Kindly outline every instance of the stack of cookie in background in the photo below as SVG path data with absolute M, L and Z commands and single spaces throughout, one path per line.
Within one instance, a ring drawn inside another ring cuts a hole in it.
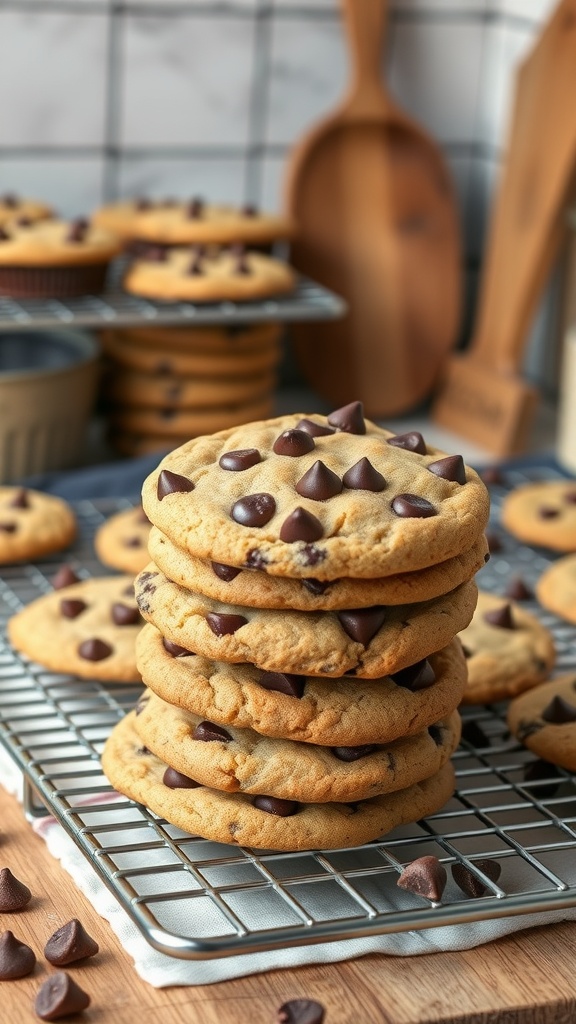
M 487 490 L 463 460 L 428 447 L 419 433 L 395 435 L 364 420 L 361 403 L 352 403 L 326 417 L 291 415 L 192 440 L 166 457 L 143 485 L 143 508 L 153 524 L 148 547 L 153 560 L 136 579 L 136 599 L 147 624 L 137 638 L 137 665 L 148 688 L 135 709 L 114 728 L 102 756 L 103 769 L 114 786 L 186 831 L 226 843 L 283 850 L 359 845 L 440 808 L 453 793 L 454 777 L 450 758 L 461 736 L 458 708 L 466 682 L 466 660 L 456 635 L 470 623 L 478 595 L 473 576 L 486 560 Z

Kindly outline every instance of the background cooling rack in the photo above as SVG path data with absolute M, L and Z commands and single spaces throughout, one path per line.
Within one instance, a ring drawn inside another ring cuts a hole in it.
M 0 582 L 0 740 L 25 774 L 25 809 L 29 817 L 50 812 L 57 818 L 97 872 L 153 946 L 175 957 L 198 959 L 467 922 L 576 906 L 576 791 L 571 774 L 539 762 L 507 734 L 503 706 L 464 709 L 464 738 L 455 758 L 458 791 L 442 811 L 359 848 L 299 853 L 283 853 L 240 849 L 188 835 L 132 801 L 114 794 L 99 769 L 99 754 L 112 726 L 136 702 L 141 687 L 105 685 L 50 673 L 13 652 L 4 639 L 4 623 L 13 612 L 51 588 L 50 579 L 63 560 L 60 556 L 37 563 L 4 568 Z M 508 489 L 530 480 L 560 476 L 546 466 L 507 471 L 504 484 L 492 487 L 493 527 L 501 546 L 478 576 L 480 587 L 502 594 L 510 576 L 519 575 L 531 586 L 553 558 L 549 552 L 519 544 L 498 527 L 500 501 Z M 115 501 L 77 503 L 81 539 L 65 559 L 81 577 L 103 573 L 91 547 L 94 531 L 105 518 L 128 503 Z M 395 883 L 404 864 L 430 853 L 446 864 L 449 882 L 439 905 L 400 890 Z M 557 673 L 576 670 L 576 630 L 529 601 L 525 603 L 553 631 L 558 651 Z M 457 862 L 465 864 L 486 887 L 483 897 L 469 899 L 453 882 L 450 867 Z M 479 861 L 497 861 L 502 871 L 496 883 L 485 874 Z

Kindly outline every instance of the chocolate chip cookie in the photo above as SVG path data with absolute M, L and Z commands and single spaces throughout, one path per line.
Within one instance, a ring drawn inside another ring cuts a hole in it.
M 136 639 L 137 666 L 146 685 L 166 701 L 225 727 L 250 728 L 262 735 L 333 747 L 388 742 L 420 732 L 449 714 L 460 702 L 466 682 L 466 664 L 460 642 L 454 639 L 445 648 L 394 675 L 368 681 L 346 677 L 325 679 L 282 672 L 265 672 L 252 665 L 217 662 L 192 653 L 168 640 L 152 624 L 146 624 Z
M 212 379 L 217 376 L 250 378 L 273 371 L 279 362 L 280 350 L 276 344 L 268 345 L 246 352 L 232 345 L 228 352 L 197 350 L 192 346 L 186 350 L 165 347 L 161 350 L 142 343 L 127 332 L 109 331 L 103 333 L 103 351 L 113 363 L 135 371 L 167 377 L 172 376 L 199 377 Z
M 35 600 L 8 621 L 8 637 L 13 646 L 27 657 L 53 671 L 76 675 L 83 678 L 123 682 L 139 682 L 140 678 L 135 662 L 135 641 L 142 624 L 134 599 L 132 576 L 121 576 L 86 579 L 54 591 Z
M 75 538 L 77 530 L 76 518 L 72 509 L 65 501 L 57 497 L 21 487 L 2 486 L 0 490 L 0 564 L 7 564 L 27 560 L 33 560 L 68 547 Z
M 545 481 L 527 484 L 517 488 L 507 495 L 502 506 L 502 523 L 516 537 L 524 542 L 566 552 L 576 551 L 576 482 L 568 480 L 561 481 Z
M 440 809 L 454 792 L 454 772 L 449 760 L 435 776 L 400 791 L 351 804 L 335 803 L 318 804 L 283 800 L 265 795 L 251 796 L 244 793 L 226 793 L 204 786 L 172 769 L 144 747 L 134 727 L 136 713 L 130 712 L 113 730 L 102 753 L 102 765 L 107 778 L 118 791 L 147 806 L 155 813 L 187 832 L 220 842 L 251 847 L 291 851 L 356 846 L 377 838 L 399 825 L 419 819 Z
M 507 721 L 511 732 L 520 742 L 545 761 L 561 766 L 571 771 L 576 771 L 576 673 L 571 673 L 539 686 L 512 701 L 508 709 Z
M 458 556 L 471 548 L 485 530 L 489 503 L 488 492 L 476 472 L 464 466 L 461 456 L 449 456 L 428 446 L 417 431 L 397 436 L 364 419 L 360 401 L 325 416 L 297 414 L 251 424 L 194 440 L 166 456 L 143 485 L 143 505 L 150 519 L 173 543 L 198 557 L 237 567 L 261 568 L 272 575 L 333 581 L 341 577 L 374 578 L 423 569 Z
M 468 662 L 468 681 L 462 703 L 475 704 L 489 703 L 510 698 L 537 685 L 548 677 L 555 660 L 555 651 L 553 637 L 537 618 L 516 604 L 496 595 L 480 591 L 476 610 L 469 626 L 459 634 Z
M 237 406 L 271 394 L 275 385 L 275 375 L 271 373 L 258 374 L 250 377 L 226 377 L 202 378 L 163 374 L 153 374 L 115 368 L 105 380 L 104 389 L 106 401 L 113 406 L 157 410 L 159 415 L 188 410 L 199 412 L 205 409 L 209 410 L 215 407 Z
M 98 528 L 94 537 L 94 545 L 97 556 L 104 565 L 134 575 L 141 571 L 149 561 L 147 546 L 150 529 L 150 523 L 141 507 L 125 509 L 111 516 Z
M 152 561 L 174 582 L 219 601 L 253 607 L 310 611 L 367 607 L 377 604 L 403 604 L 428 600 L 449 592 L 472 577 L 486 563 L 488 550 L 485 538 L 481 536 L 468 551 L 436 566 L 409 573 L 401 573 L 377 579 L 362 579 L 344 578 L 323 582 L 313 578 L 292 579 L 269 575 L 264 571 L 237 568 L 208 560 L 196 558 L 182 548 L 178 548 L 156 528 L 152 527 L 149 540 L 149 551 Z
M 137 704 L 134 727 L 144 746 L 173 768 L 202 784 L 222 791 L 269 795 L 282 799 L 315 803 L 356 801 L 403 789 L 437 773 L 458 746 L 460 735 L 460 718 L 457 711 L 420 733 L 385 744 L 321 746 L 265 737 L 250 729 L 224 728 L 197 715 L 172 706 L 148 689 Z
M 550 611 L 569 622 L 576 624 L 576 555 L 568 555 L 557 560 L 541 575 L 536 585 L 536 595 L 541 604 Z
M 237 405 L 217 405 L 213 408 L 183 409 L 172 407 L 160 409 L 148 409 L 132 408 L 113 412 L 110 417 L 113 429 L 125 434 L 171 438 L 184 436 L 194 437 L 243 423 L 250 419 L 259 418 L 270 414 L 273 407 L 272 393 L 268 393 Z
M 255 664 L 265 670 L 334 677 L 350 674 L 360 678 L 377 678 L 409 666 L 447 645 L 471 620 L 477 597 L 477 586 L 471 581 L 434 600 L 407 605 L 383 606 L 318 613 L 250 608 L 219 603 L 174 584 L 151 563 L 135 580 L 136 599 L 143 617 L 157 626 L 163 635 L 185 648 L 215 660 Z

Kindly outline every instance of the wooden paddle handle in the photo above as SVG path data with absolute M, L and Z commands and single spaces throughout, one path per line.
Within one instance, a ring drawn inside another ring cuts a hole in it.
M 355 117 L 362 116 L 379 116 L 390 107 L 382 84 L 381 59 L 385 25 L 387 17 L 387 0 L 341 0 L 342 9 L 351 59 L 351 84 L 343 106 L 343 113 L 349 113 Z

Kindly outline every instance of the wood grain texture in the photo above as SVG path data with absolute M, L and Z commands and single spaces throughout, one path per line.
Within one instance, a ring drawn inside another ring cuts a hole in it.
M 576 982 L 573 951 L 576 935 L 575 924 L 563 924 L 528 931 L 471 951 L 405 958 L 371 955 L 354 961 L 270 972 L 208 986 L 154 989 L 137 977 L 130 960 L 105 921 L 100 918 L 26 822 L 17 802 L 0 788 L 0 867 L 8 867 L 30 887 L 35 898 L 24 912 L 0 915 L 0 931 L 8 928 L 35 950 L 39 963 L 30 977 L 0 984 L 0 1021 L 10 1024 L 36 1020 L 32 1007 L 35 994 L 52 969 L 43 959 L 42 950 L 52 932 L 71 917 L 78 917 L 100 946 L 100 954 L 82 966 L 67 968 L 74 978 L 92 996 L 92 1005 L 84 1014 L 66 1018 L 72 1024 L 242 1024 L 276 1024 L 276 1010 L 285 1000 L 302 997 L 318 999 L 326 1008 L 325 1024 L 572 1024 L 576 1018 Z

